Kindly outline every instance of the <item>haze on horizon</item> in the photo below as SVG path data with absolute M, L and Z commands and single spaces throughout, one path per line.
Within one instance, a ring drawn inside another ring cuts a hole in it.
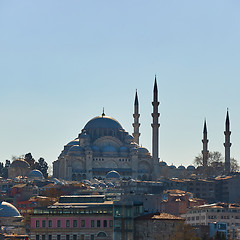
M 101 114 L 103 106 L 106 114 L 118 120 L 126 131 L 132 134 L 133 106 L 136 88 L 138 92 L 140 111 L 140 144 L 151 151 L 151 135 L 153 86 L 155 73 L 158 81 L 160 122 L 160 159 L 177 166 L 192 164 L 194 157 L 203 149 L 201 143 L 204 119 L 206 118 L 208 127 L 209 150 L 224 153 L 224 133 L 226 109 L 229 108 L 231 128 L 231 156 L 240 161 L 240 113 L 239 108 L 240 70 L 239 66 L 240 54 L 240 2 L 236 0 L 226 1 L 220 0 L 204 1 L 171 1 L 155 0 L 146 2 L 137 0 L 116 2 L 110 1 L 83 1 L 43 0 L 38 2 L 29 0 L 15 1 L 0 1 L 0 106 L 1 110 L 0 127 L 1 131 L 0 138 L 0 162 L 4 162 L 13 155 L 17 156 L 31 152 L 35 160 L 42 156 L 49 164 L 57 159 L 65 144 L 76 138 L 81 130 L 90 119 Z

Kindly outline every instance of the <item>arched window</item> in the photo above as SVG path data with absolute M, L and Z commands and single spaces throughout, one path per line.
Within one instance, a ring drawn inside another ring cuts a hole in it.
M 106 233 L 102 232 L 99 232 L 97 235 L 97 237 L 107 237 Z

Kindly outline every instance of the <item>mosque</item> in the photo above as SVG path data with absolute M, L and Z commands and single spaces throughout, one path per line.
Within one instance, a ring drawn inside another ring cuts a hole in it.
M 140 115 L 139 110 L 138 96 L 136 91 L 134 106 L 134 112 L 133 116 L 134 120 L 133 125 L 134 131 L 132 135 L 127 132 L 116 119 L 107 116 L 106 117 L 103 110 L 103 114 L 92 119 L 86 124 L 77 138 L 65 145 L 63 150 L 57 160 L 53 164 L 53 176 L 60 179 L 82 181 L 80 180 L 96 178 L 101 179 L 106 177 L 107 173 L 113 170 L 118 172 L 122 178 L 128 179 L 133 178 L 133 179 L 150 180 L 156 179 L 158 174 L 159 161 L 158 154 L 159 121 L 158 104 L 158 93 L 156 77 L 155 78 L 153 103 L 152 101 L 153 111 L 152 115 L 153 119 L 152 125 L 153 137 L 152 151 L 153 155 L 150 154 L 149 150 L 139 145 L 139 140 L 140 134 L 139 129 L 140 125 L 139 120 Z
M 101 179 L 105 179 L 109 172 L 114 171 L 124 179 L 156 180 L 162 177 L 178 177 L 182 178 L 190 175 L 195 172 L 195 167 L 191 165 L 186 168 L 182 165 L 177 168 L 173 165 L 169 166 L 164 162 L 159 160 L 159 115 L 158 106 L 159 106 L 157 82 L 155 75 L 155 80 L 153 92 L 153 100 L 152 104 L 153 108 L 152 119 L 152 156 L 149 150 L 139 145 L 139 140 L 140 134 L 139 129 L 140 125 L 139 120 L 140 115 L 139 110 L 138 96 L 136 91 L 134 106 L 134 111 L 133 115 L 134 121 L 132 125 L 134 130 L 132 135 L 125 131 L 119 122 L 113 118 L 106 116 L 103 111 L 102 115 L 91 119 L 84 127 L 78 137 L 71 141 L 66 145 L 56 161 L 53 162 L 53 177 L 66 180 L 81 181 L 87 179 L 89 180 L 93 178 Z M 231 145 L 230 141 L 229 118 L 227 111 L 225 138 L 225 170 L 227 174 L 230 172 L 230 149 Z M 206 121 L 204 125 L 203 151 L 202 149 L 203 159 L 203 166 L 206 167 L 208 158 L 208 143 L 206 125 Z

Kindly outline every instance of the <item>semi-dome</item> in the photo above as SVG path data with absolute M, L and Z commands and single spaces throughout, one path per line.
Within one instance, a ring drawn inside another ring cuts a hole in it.
M 84 150 L 81 146 L 77 145 L 73 145 L 69 150 L 68 152 L 83 152 Z
M 118 121 L 113 118 L 106 116 L 99 116 L 92 119 L 85 125 L 84 129 L 89 130 L 89 129 L 100 128 L 123 129 L 121 125 Z
M 125 146 L 121 146 L 119 149 L 120 152 L 128 152 L 128 148 Z
M 117 151 L 115 147 L 111 145 L 106 145 L 108 146 L 104 146 L 102 149 L 102 152 L 105 153 L 116 153 Z
M 138 150 L 139 154 L 144 155 L 148 154 L 149 153 L 148 149 L 144 148 L 145 147 L 142 147 L 138 148 Z
M 120 175 L 117 171 L 111 170 L 113 171 L 108 172 L 106 176 L 107 179 L 112 178 L 116 179 L 120 179 Z
M 5 201 L 1 202 L 0 203 L 0 217 L 21 217 L 20 213 L 19 212 L 16 207 L 11 204 L 7 202 L 3 202 Z
M 77 145 L 74 145 L 69 149 L 68 154 L 70 156 L 77 156 L 83 154 L 84 150 L 81 146 Z
M 28 162 L 23 159 L 18 159 L 14 161 L 13 161 L 10 167 L 17 168 L 30 168 L 30 166 Z
M 133 142 L 133 138 L 134 139 L 131 135 L 127 134 L 129 135 L 126 135 L 125 140 L 125 142 L 129 144 L 129 143 Z
M 28 177 L 32 179 L 43 179 L 44 178 L 42 172 L 39 170 L 35 169 L 33 170 L 29 173 Z
M 77 139 L 75 139 L 67 144 L 67 146 L 74 145 L 79 145 L 79 139 L 75 138 Z
M 99 152 L 100 150 L 100 148 L 98 146 L 94 145 L 92 147 L 93 152 Z
M 160 161 L 159 164 L 161 167 L 166 166 L 167 166 L 167 163 L 163 161 Z

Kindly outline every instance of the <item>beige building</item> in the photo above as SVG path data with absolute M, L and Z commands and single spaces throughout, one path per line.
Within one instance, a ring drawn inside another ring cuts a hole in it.
M 208 204 L 195 207 L 188 210 L 186 214 L 180 215 L 186 219 L 186 223 L 194 226 L 201 225 L 207 225 L 210 223 L 218 222 L 227 223 L 227 229 L 229 234 L 233 232 L 237 232 L 240 227 L 240 205 L 238 204 L 216 203 L 212 204 Z

